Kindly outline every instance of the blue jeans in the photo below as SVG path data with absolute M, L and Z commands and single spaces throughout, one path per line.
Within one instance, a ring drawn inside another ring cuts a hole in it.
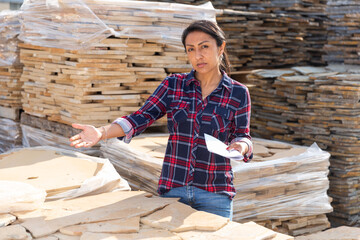
M 179 187 L 171 189 L 170 191 L 160 196 L 162 197 L 175 198 L 180 198 L 179 201 L 190 206 L 196 210 L 203 211 L 226 217 L 232 220 L 233 212 L 233 201 L 227 195 L 214 193 L 192 186 L 185 186 L 183 187 Z

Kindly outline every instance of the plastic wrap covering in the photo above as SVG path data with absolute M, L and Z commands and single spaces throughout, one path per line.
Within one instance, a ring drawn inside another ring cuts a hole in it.
M 46 47 L 60 48 L 74 50 L 87 47 L 92 43 L 100 42 L 102 40 L 115 33 L 114 31 L 106 26 L 83 1 L 79 0 L 26 0 L 21 7 L 21 19 L 22 29 L 19 38 L 26 43 L 39 46 Z
M 10 66 L 19 62 L 18 59 L 18 41 L 17 37 L 20 32 L 19 11 L 9 11 L 5 10 L 0 12 L 0 66 Z
M 25 211 L 29 211 L 37 209 L 41 207 L 45 200 L 46 194 L 45 190 L 37 188 L 29 184 L 20 182 L 12 181 L 0 181 L 0 213 L 5 213 Z
M 92 43 L 97 43 L 111 35 L 124 38 L 137 38 L 177 45 L 181 45 L 181 35 L 184 28 L 191 22 L 197 19 L 207 19 L 215 21 L 215 10 L 210 3 L 200 6 L 194 6 L 181 4 L 150 2 L 109 0 L 105 1 L 95 0 L 74 1 L 66 0 L 26 0 L 21 8 L 22 12 L 22 30 L 19 38 L 25 42 L 37 46 L 58 48 L 74 50 L 83 48 L 88 46 Z
M 198 6 L 174 3 L 170 3 L 139 1 L 99 0 L 84 0 L 88 5 L 100 19 L 104 21 L 108 26 L 113 28 L 122 36 L 149 40 L 182 46 L 181 39 L 181 35 L 183 31 L 189 24 L 195 20 L 201 20 L 205 19 L 213 21 L 216 21 L 216 12 L 210 1 L 208 3 Z
M 51 146 L 73 151 L 78 151 L 88 155 L 95 156 L 102 156 L 98 146 L 95 146 L 91 148 L 82 148 L 76 149 L 70 146 L 70 143 L 68 138 L 46 131 L 36 128 L 21 124 L 22 136 L 23 134 L 22 140 L 23 147 Z
M 234 183 L 237 193 L 234 203 L 234 218 L 237 219 L 258 221 L 269 219 L 277 219 L 300 216 L 309 216 L 332 212 L 332 208 L 327 193 L 329 187 L 328 172 L 330 154 L 321 150 L 315 143 L 300 154 L 262 162 L 257 162 L 235 165 L 233 162 L 233 169 L 235 174 Z
M 21 130 L 19 121 L 18 123 L 10 119 L 2 118 L 0 118 L 0 153 L 2 153 L 14 148 L 17 148 L 22 146 Z
M 130 147 L 125 143 L 116 139 L 109 139 L 106 144 L 104 143 L 101 144 L 101 149 L 104 156 L 109 159 L 121 176 L 128 180 L 129 184 L 133 190 L 143 190 L 157 195 L 157 188 L 158 180 L 160 176 L 161 169 L 163 161 L 161 158 L 154 158 L 145 152 L 139 151 Z
M 254 159 L 251 163 L 232 162 L 234 174 L 234 183 L 237 193 L 234 202 L 234 220 L 239 221 L 247 220 L 260 221 L 270 219 L 281 219 L 324 214 L 332 211 L 327 191 L 329 186 L 328 175 L 329 160 L 330 154 L 323 151 L 315 144 L 310 147 L 302 147 L 261 139 L 254 139 Z M 105 157 L 109 158 L 117 170 L 129 183 L 133 187 L 155 193 L 160 174 L 168 136 L 144 136 L 134 138 L 130 144 L 126 144 L 117 140 L 113 140 L 101 145 L 101 149 Z
M 79 186 L 71 187 L 67 185 L 53 185 L 59 187 L 58 189 L 47 191 L 46 201 L 47 200 L 75 198 L 80 196 L 91 195 L 114 191 L 129 191 L 130 189 L 128 182 L 121 177 L 114 168 L 108 159 L 94 157 L 77 152 L 60 148 L 47 146 L 42 146 L 38 147 L 17 149 L 0 155 L 0 162 L 2 156 L 7 157 L 11 157 L 11 161 L 16 161 L 18 156 L 22 156 L 21 151 L 33 151 L 39 162 L 39 164 L 32 164 L 35 170 L 37 165 L 42 167 L 41 163 L 63 156 L 67 156 L 75 158 L 80 158 L 80 160 L 89 160 L 87 161 L 98 163 L 98 167 L 91 177 L 84 180 Z M 33 185 L 52 187 L 51 183 L 45 184 L 40 181 Z M 41 181 L 44 181 L 44 177 L 39 172 Z M 73 172 L 77 170 L 78 165 L 76 165 Z M 6 174 L 6 168 L 2 169 Z M 80 165 L 86 168 L 87 165 Z M 55 153 L 55 157 L 51 156 Z M 15 166 L 22 166 L 18 164 Z M 25 159 L 19 159 L 20 161 Z M 65 177 L 68 178 L 67 174 Z M 41 169 L 36 171 L 41 171 Z

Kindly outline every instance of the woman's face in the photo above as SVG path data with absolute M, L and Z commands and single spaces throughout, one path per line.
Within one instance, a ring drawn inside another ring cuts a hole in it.
M 186 53 L 190 62 L 197 73 L 208 73 L 212 71 L 219 71 L 219 67 L 221 59 L 222 54 L 225 46 L 225 42 L 219 47 L 218 47 L 214 38 L 207 34 L 203 32 L 199 31 L 196 31 L 189 33 L 185 40 Z

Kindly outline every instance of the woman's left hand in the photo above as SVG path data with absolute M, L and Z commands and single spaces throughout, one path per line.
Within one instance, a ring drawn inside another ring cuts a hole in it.
M 230 144 L 227 149 L 229 151 L 234 149 L 238 151 L 244 156 L 248 151 L 248 145 L 244 142 L 235 142 L 231 144 Z

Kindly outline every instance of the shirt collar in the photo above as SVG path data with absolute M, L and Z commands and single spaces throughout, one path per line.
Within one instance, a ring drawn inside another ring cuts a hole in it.
M 231 87 L 232 85 L 230 77 L 223 71 L 221 71 L 221 72 L 223 76 L 218 87 L 217 86 L 216 90 L 220 90 L 221 86 L 224 86 L 227 90 L 231 91 Z M 185 79 L 186 83 L 186 86 L 190 85 L 190 83 L 194 83 L 199 81 L 195 78 L 195 71 L 193 68 L 190 73 L 189 73 Z

